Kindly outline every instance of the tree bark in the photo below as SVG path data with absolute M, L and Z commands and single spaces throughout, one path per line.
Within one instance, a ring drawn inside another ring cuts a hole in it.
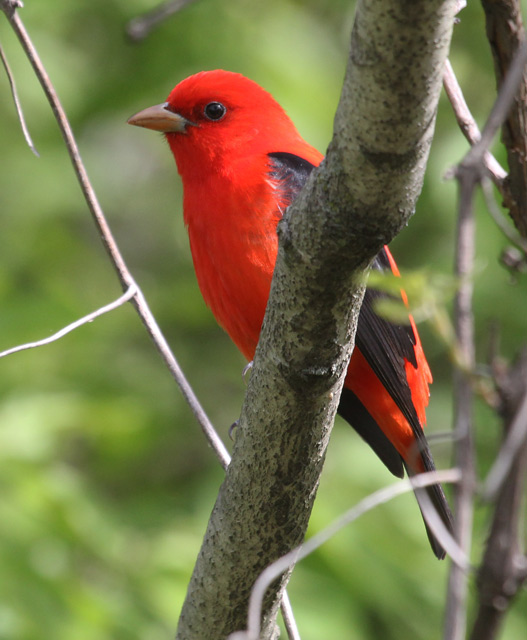
M 502 139 L 507 151 L 509 173 L 505 185 L 508 191 L 504 204 L 508 209 L 516 227 L 523 238 L 527 238 L 527 138 L 524 134 L 527 130 L 527 69 L 526 69 L 515 100 L 508 117 L 502 128 Z M 487 36 L 493 56 L 497 84 L 499 89 L 517 51 L 525 38 L 525 32 L 519 0 L 481 0 L 485 12 Z
M 230 632 L 246 628 L 248 598 L 254 581 L 265 567 L 300 543 L 305 535 L 353 342 L 364 287 L 362 275 L 382 245 L 390 241 L 412 215 L 421 187 L 432 136 L 444 65 L 448 51 L 456 6 L 455 0 L 363 0 L 357 8 L 344 87 L 335 120 L 334 135 L 326 159 L 279 224 L 279 251 L 268 307 L 236 435 L 233 457 L 211 516 L 181 614 L 177 636 L 180 640 L 225 639 Z M 276 638 L 276 612 L 289 573 L 270 588 L 264 602 L 261 638 Z
M 527 579 L 527 558 L 521 541 L 522 509 L 525 500 L 527 472 L 527 442 L 524 437 L 508 470 L 495 501 L 496 506 L 482 563 L 479 569 L 477 583 L 479 598 L 479 607 L 470 638 L 474 640 L 494 640 L 499 637 L 502 625 L 511 603 Z M 509 434 L 513 423 L 520 418 L 525 434 L 525 400 L 527 393 L 527 350 L 524 349 L 514 365 L 498 378 L 498 391 L 501 401 L 501 410 L 504 420 L 504 442 Z M 519 415 L 523 409 L 523 416 Z

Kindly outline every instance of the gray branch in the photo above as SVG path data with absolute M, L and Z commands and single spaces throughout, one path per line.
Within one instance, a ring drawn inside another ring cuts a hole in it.
M 479 607 L 470 638 L 472 640 L 495 640 L 499 635 L 510 605 L 527 579 L 527 559 L 522 543 L 522 511 L 525 501 L 527 470 L 527 444 L 524 436 L 518 443 L 513 456 L 508 455 L 507 467 L 504 471 L 502 480 L 497 488 L 496 505 L 482 563 L 479 569 L 477 583 L 479 598 Z M 527 421 L 526 415 L 527 381 L 527 352 L 524 348 L 515 363 L 499 376 L 497 384 L 501 402 L 501 412 L 504 418 L 504 430 L 505 442 L 503 447 L 507 452 L 509 436 L 521 427 L 524 433 Z M 501 453 L 497 460 L 501 460 Z
M 212 514 L 182 610 L 177 637 L 184 640 L 223 639 L 231 632 L 245 628 L 249 595 L 254 581 L 266 566 L 299 544 L 304 537 L 324 460 L 326 448 L 352 347 L 363 292 L 362 275 L 382 245 L 390 241 L 412 215 L 421 187 L 432 136 L 444 65 L 447 56 L 456 5 L 455 0 L 370 0 L 358 3 L 346 76 L 335 122 L 334 137 L 322 167 L 314 172 L 298 200 L 289 208 L 279 226 L 279 252 L 268 307 L 236 436 L 233 458 Z M 285 575 L 269 589 L 263 608 L 262 638 L 276 638 L 275 621 L 280 595 L 289 575 Z

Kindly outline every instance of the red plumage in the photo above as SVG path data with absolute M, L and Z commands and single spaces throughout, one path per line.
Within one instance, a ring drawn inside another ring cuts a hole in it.
M 130 123 L 164 132 L 174 156 L 184 186 L 184 217 L 188 230 L 192 255 L 201 292 L 216 318 L 248 360 L 253 359 L 267 303 L 277 250 L 276 226 L 285 209 L 296 196 L 311 169 L 322 161 L 323 155 L 302 139 L 292 122 L 274 98 L 255 83 L 241 75 L 219 70 L 199 73 L 184 80 L 174 88 L 165 104 L 147 109 L 130 119 Z M 422 431 L 432 378 L 413 319 L 409 316 L 407 325 L 397 326 L 376 316 L 372 309 L 373 293 L 368 291 L 360 315 L 356 346 L 349 365 L 339 412 L 350 422 L 396 475 L 403 475 L 403 464 L 410 473 L 434 469 L 432 458 Z M 447 527 L 451 528 L 451 515 L 440 485 L 434 485 L 428 492 Z M 399 274 L 394 260 L 386 246 L 374 265 Z M 432 546 L 438 558 L 444 555 L 441 546 L 429 531 Z

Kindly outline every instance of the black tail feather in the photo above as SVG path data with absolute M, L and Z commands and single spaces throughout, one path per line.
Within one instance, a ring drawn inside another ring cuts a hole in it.
M 415 459 L 411 466 L 405 462 L 392 444 L 356 396 L 350 389 L 344 388 L 341 397 L 338 412 L 372 448 L 381 460 L 394 475 L 403 478 L 405 468 L 409 476 L 416 474 L 411 469 L 411 467 L 418 468 L 422 465 L 425 471 L 435 471 L 435 466 L 427 443 L 423 433 L 416 446 Z M 427 505 L 423 504 L 423 493 L 425 493 L 436 510 L 448 531 L 453 533 L 453 517 L 443 490 L 440 484 L 436 484 L 420 489 L 416 489 L 415 493 L 423 518 L 431 548 L 438 559 L 444 559 L 445 551 L 431 530 L 426 520 Z
M 446 552 L 434 534 L 429 526 L 425 515 L 429 507 L 433 507 L 436 511 L 449 533 L 453 534 L 453 517 L 441 484 L 434 484 L 423 488 L 419 488 L 414 491 L 423 519 L 426 529 L 427 534 L 432 550 L 438 559 L 444 559 Z M 427 455 L 423 457 L 426 471 L 434 471 L 435 467 L 427 447 Z M 409 476 L 415 475 L 404 462 L 405 468 Z M 424 493 L 428 499 L 426 502 L 423 498 Z

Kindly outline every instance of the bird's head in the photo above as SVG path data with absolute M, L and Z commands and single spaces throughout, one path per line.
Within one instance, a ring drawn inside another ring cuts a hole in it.
M 267 91 L 251 80 L 237 73 L 216 70 L 200 72 L 183 80 L 172 90 L 165 103 L 144 109 L 130 118 L 127 123 L 164 133 L 176 158 L 180 173 L 184 173 L 185 169 L 194 170 L 198 165 L 203 170 L 205 164 L 224 162 L 226 157 L 239 160 L 251 153 L 259 152 L 268 153 L 274 151 L 277 141 L 287 145 L 288 140 L 297 142 L 299 136 L 293 123 L 282 108 Z

